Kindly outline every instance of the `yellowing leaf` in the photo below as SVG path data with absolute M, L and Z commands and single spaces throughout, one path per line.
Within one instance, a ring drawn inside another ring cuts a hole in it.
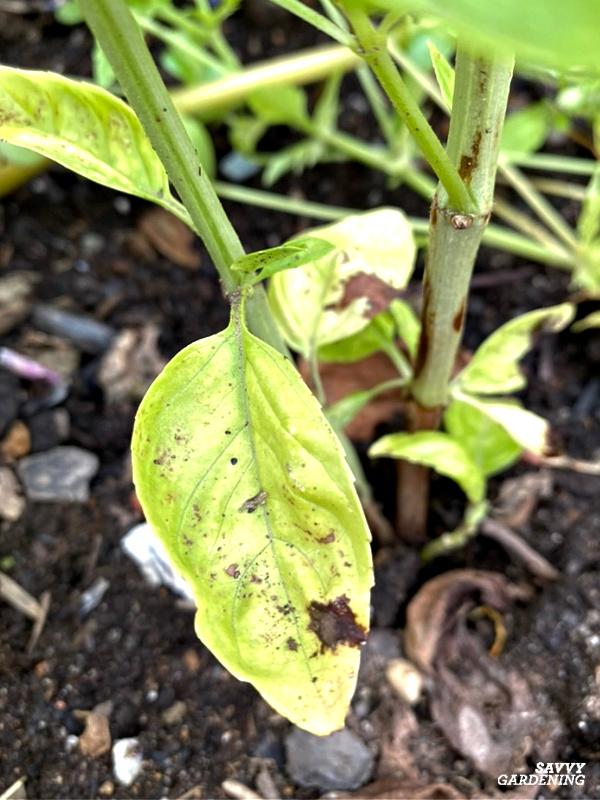
M 383 437 L 373 444 L 368 452 L 371 457 L 380 457 L 384 456 L 405 460 L 433 468 L 437 472 L 450 478 L 458 484 L 471 502 L 477 503 L 485 498 L 485 480 L 483 474 L 464 447 L 445 433 L 433 431 L 422 431 L 414 433 L 395 433 Z
M 416 249 L 410 225 L 405 215 L 397 209 L 384 208 L 374 211 L 350 216 L 334 224 L 309 231 L 310 236 L 325 239 L 337 249 L 331 254 L 295 270 L 280 273 L 274 276 L 269 285 L 269 302 L 277 323 L 290 346 L 308 357 L 312 350 L 354 335 L 367 326 L 373 314 L 369 299 L 363 296 L 346 296 L 352 279 L 358 280 L 363 276 L 372 276 L 387 286 L 398 290 L 405 287 L 412 273 Z
M 526 381 L 518 363 L 531 347 L 533 338 L 536 334 L 544 332 L 557 332 L 563 329 L 572 321 L 574 314 L 573 304 L 565 303 L 559 305 L 526 313 L 506 323 L 491 334 L 479 347 L 470 361 L 457 377 L 456 382 L 465 392 L 480 394 L 498 394 L 514 392 L 525 387 Z
M 132 109 L 121 100 L 103 89 L 94 85 L 69 79 L 53 73 L 29 71 L 0 66 L 0 140 L 38 153 L 97 183 L 158 203 L 182 218 L 187 214 L 170 192 L 168 179 L 163 166 Z
M 585 317 L 573 324 L 572 329 L 575 332 L 581 332 L 593 328 L 600 328 L 600 311 L 596 311 L 591 313 Z
M 509 434 L 505 428 L 477 407 L 460 400 L 453 400 L 445 411 L 444 418 L 444 426 L 451 437 L 460 443 L 470 454 L 473 460 L 486 477 L 493 475 L 505 469 L 516 461 L 523 450 Z
M 483 398 L 477 398 L 465 393 L 459 393 L 460 400 L 487 416 L 496 423 L 502 427 L 521 448 L 542 455 L 547 454 L 549 443 L 549 425 L 547 421 L 538 415 L 523 408 L 517 400 L 509 399 Z
M 301 727 L 321 736 L 341 727 L 356 683 L 360 651 L 368 626 L 372 570 L 368 530 L 341 447 L 310 391 L 287 359 L 248 332 L 237 311 L 226 331 L 188 346 L 172 360 L 150 388 L 137 414 L 133 443 L 134 482 L 146 516 L 160 536 L 176 568 L 191 584 L 197 603 L 196 629 L 199 637 L 236 677 L 251 682 L 275 709 Z
M 255 273 L 252 277 L 252 284 L 270 277 L 280 271 L 295 268 L 317 258 L 321 258 L 333 250 L 333 246 L 324 240 L 314 237 L 307 236 L 296 239 L 277 247 L 258 251 L 242 256 L 230 266 L 232 270 L 244 273 Z
M 454 70 L 446 58 L 430 39 L 427 43 L 432 64 L 435 76 L 448 112 L 452 107 L 454 90 L 455 78 Z

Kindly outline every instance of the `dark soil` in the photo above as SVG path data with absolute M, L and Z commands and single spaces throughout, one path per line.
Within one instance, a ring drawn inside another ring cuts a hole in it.
M 0 791 L 24 776 L 28 798 L 165 797 L 224 797 L 222 782 L 229 777 L 253 787 L 258 771 L 266 764 L 282 797 L 316 797 L 319 793 L 294 786 L 286 774 L 282 741 L 289 724 L 269 709 L 252 688 L 233 679 L 198 642 L 193 632 L 193 614 L 168 591 L 152 589 L 118 545 L 123 534 L 142 517 L 131 487 L 128 450 L 135 403 L 108 404 L 97 381 L 98 357 L 84 355 L 64 406 L 71 416 L 68 442 L 95 452 L 102 463 L 87 504 L 29 504 L 19 522 L 0 526 L 0 567 L 35 597 L 51 592 L 48 620 L 32 653 L 26 653 L 31 623 L 9 605 L 0 602 Z M 585 789 L 567 789 L 551 796 L 600 798 L 600 530 L 599 478 L 554 470 L 552 495 L 539 502 L 521 533 L 562 572 L 553 585 L 536 583 L 523 566 L 482 536 L 456 554 L 420 570 L 412 552 L 387 553 L 395 568 L 379 568 L 381 582 L 375 594 L 375 626 L 385 617 L 389 632 L 371 637 L 349 724 L 381 758 L 375 777 L 392 780 L 394 798 L 418 775 L 418 785 L 444 784 L 467 796 L 491 796 L 498 786 L 459 755 L 433 720 L 426 700 L 411 711 L 392 695 L 381 670 L 390 654 L 380 642 L 398 640 L 408 600 L 427 579 L 449 568 L 474 567 L 500 571 L 515 583 L 533 585 L 533 596 L 504 613 L 508 641 L 499 662 L 528 679 L 534 699 L 529 729 L 531 760 L 587 761 Z M 159 327 L 161 352 L 168 358 L 189 342 L 222 329 L 228 312 L 206 253 L 198 271 L 183 270 L 157 255 L 141 263 L 131 250 L 131 234 L 145 206 L 54 169 L 4 201 L 0 209 L 0 276 L 23 269 L 40 273 L 34 300 L 56 303 L 99 318 L 117 330 L 151 321 Z M 574 458 L 594 459 L 600 450 L 600 343 L 596 334 L 566 334 L 547 340 L 525 364 L 530 380 L 526 405 L 550 418 L 560 446 Z M 498 282 L 474 292 L 467 319 L 466 347 L 472 348 L 500 323 L 524 311 L 563 301 L 568 296 L 568 275 L 484 249 L 478 261 L 478 274 L 498 275 Z M 4 62 L 87 74 L 87 35 L 80 29 L 64 30 L 47 16 L 0 13 L 0 39 Z M 285 179 L 277 189 L 333 204 L 367 208 L 386 203 L 423 213 L 423 204 L 401 191 L 387 191 L 383 177 L 352 164 L 314 170 L 299 179 Z M 84 730 L 76 710 L 88 710 L 109 699 L 114 704 L 110 722 L 111 738 L 138 737 L 144 754 L 143 772 L 128 790 L 116 785 L 109 755 L 84 758 L 71 738 Z M 279 243 L 308 224 L 307 220 L 230 204 L 228 209 L 246 247 L 251 250 Z M 234 42 L 250 23 L 256 26 L 252 57 L 309 43 L 306 35 L 245 20 L 232 30 Z M 448 481 L 434 480 L 431 534 L 439 534 L 456 515 L 459 502 Z M 80 611 L 80 595 L 102 576 L 110 585 L 100 604 L 84 618 Z M 369 471 L 378 497 L 389 510 L 393 479 L 389 463 Z M 16 347 L 33 325 L 27 319 L 0 343 Z M 492 483 L 494 495 L 503 481 L 532 469 L 522 464 Z M 165 712 L 180 700 L 184 705 L 178 722 L 165 722 Z M 505 282 L 502 274 L 528 266 L 529 272 L 521 280 Z M 19 394 L 21 418 L 34 425 L 25 412 L 26 384 Z M 354 86 L 350 79 L 346 95 L 352 105 Z

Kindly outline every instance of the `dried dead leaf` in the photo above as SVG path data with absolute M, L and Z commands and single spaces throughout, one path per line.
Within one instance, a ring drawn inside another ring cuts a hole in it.
M 422 586 L 410 603 L 407 610 L 407 624 L 405 634 L 405 646 L 408 657 L 423 670 L 429 673 L 434 667 L 443 638 L 451 636 L 464 621 L 468 612 L 477 605 L 485 604 L 500 611 L 506 610 L 514 599 L 524 599 L 530 595 L 522 589 L 511 583 L 500 574 L 482 570 L 462 569 L 449 571 L 432 579 Z
M 341 310 L 347 307 L 355 300 L 365 298 L 369 301 L 364 316 L 371 319 L 380 313 L 388 309 L 393 300 L 401 298 L 405 293 L 391 286 L 376 275 L 359 272 L 349 277 L 344 286 L 344 294 L 336 307 Z
M 138 237 L 141 236 L 145 244 L 175 264 L 187 269 L 194 270 L 199 268 L 201 262 L 200 253 L 194 248 L 195 238 L 193 233 L 182 221 L 163 209 L 159 208 L 151 208 L 142 215 L 138 221 L 137 230 Z M 142 243 L 138 241 L 136 246 L 143 247 Z
M 381 353 L 377 353 L 367 358 L 350 364 L 325 363 L 320 365 L 320 374 L 328 405 L 332 405 L 339 400 L 354 392 L 369 389 L 388 380 L 397 378 L 397 372 L 388 357 Z M 390 391 L 378 396 L 359 412 L 345 430 L 348 436 L 355 441 L 372 441 L 376 427 L 381 423 L 389 420 L 402 411 L 403 405 L 398 391 Z M 309 370 L 305 361 L 301 360 L 299 366 L 304 380 L 311 386 Z
M 493 778 L 502 773 L 512 773 L 524 768 L 535 747 L 535 729 L 541 724 L 533 697 L 525 678 L 490 655 L 488 645 L 477 625 L 469 627 L 468 620 L 474 621 L 472 610 L 483 605 L 496 612 L 505 612 L 513 601 L 530 597 L 530 591 L 508 582 L 501 574 L 480 570 L 463 569 L 451 571 L 432 579 L 422 587 L 407 608 L 406 653 L 429 675 L 430 704 L 432 716 L 453 748 L 468 758 L 479 771 Z

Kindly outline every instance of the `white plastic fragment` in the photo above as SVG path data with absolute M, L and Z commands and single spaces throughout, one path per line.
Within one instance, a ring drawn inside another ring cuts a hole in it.
M 133 738 L 118 739 L 114 744 L 112 749 L 113 771 L 116 779 L 124 786 L 130 786 L 139 774 L 142 766 L 143 758 L 142 750 L 137 739 Z
M 188 584 L 175 570 L 172 566 L 162 543 L 154 531 L 148 523 L 142 523 L 131 529 L 121 540 L 121 546 L 124 551 L 137 565 L 148 583 L 153 586 L 164 585 L 182 597 L 193 602 L 193 595 Z

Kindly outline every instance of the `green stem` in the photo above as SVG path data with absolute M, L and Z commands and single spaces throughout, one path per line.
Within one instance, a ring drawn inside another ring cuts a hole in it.
M 499 143 L 505 114 L 513 63 L 502 56 L 480 57 L 473 54 L 459 41 L 456 63 L 456 82 L 447 152 L 470 189 L 475 202 L 475 212 L 471 214 L 457 213 L 447 192 L 441 187 L 432 205 L 430 241 L 424 283 L 424 302 L 422 316 L 422 333 L 412 389 L 413 396 L 419 405 L 426 408 L 442 407 L 447 401 L 448 382 L 453 369 L 462 334 L 469 284 L 475 260 L 492 208 L 495 178 L 499 153 Z
M 597 162 L 591 160 L 545 153 L 523 154 L 507 152 L 503 154 L 508 163 L 537 170 L 579 175 L 590 176 L 595 172 Z
M 424 157 L 445 188 L 455 210 L 465 213 L 473 212 L 473 201 L 470 191 L 461 178 L 455 164 L 453 164 L 420 108 L 418 103 L 404 82 L 387 49 L 386 38 L 375 29 L 368 17 L 363 11 L 355 9 L 347 9 L 346 13 L 355 33 L 359 47 L 358 51 L 372 70 L 400 117 L 411 132 Z
M 238 279 L 231 270 L 231 264 L 245 253 L 242 245 L 221 204 L 207 175 L 199 166 L 198 157 L 148 50 L 139 27 L 123 0 L 81 0 L 80 5 L 86 20 L 105 53 L 131 105 L 139 117 L 176 190 L 189 213 L 195 228 L 205 245 L 221 278 L 225 291 L 230 292 L 238 286 Z M 264 290 L 256 289 L 248 304 L 248 322 L 253 332 L 285 354 L 286 348 L 270 316 Z
M 352 39 L 347 32 L 340 28 L 326 17 L 298 0 L 271 0 L 274 4 L 293 14 L 333 39 L 344 45 L 349 45 Z
M 547 226 L 568 248 L 573 249 L 578 245 L 575 234 L 555 209 L 546 199 L 515 166 L 509 164 L 502 160 L 500 167 L 502 174 L 512 187 Z
M 145 31 L 164 43 L 179 50 L 183 53 L 208 67 L 220 76 L 228 73 L 229 67 L 222 64 L 221 62 L 204 50 L 202 46 L 198 44 L 193 44 L 184 36 L 156 22 L 152 19 L 140 14 L 135 17 L 141 27 Z
M 332 206 L 306 200 L 300 200 L 268 191 L 215 181 L 215 187 L 220 197 L 232 201 L 291 214 L 297 214 L 319 220 L 335 221 L 351 214 L 361 213 L 364 209 Z M 500 226 L 488 225 L 484 231 L 483 243 L 540 263 L 568 269 L 572 269 L 572 257 L 567 251 L 540 245 L 529 239 Z M 418 236 L 428 235 L 429 230 L 429 220 L 409 217 L 414 234 Z M 2 195 L 0 184 L 0 197 Z
M 344 71 L 355 68 L 361 61 L 349 48 L 337 46 L 326 46 L 248 66 L 242 71 L 231 74 L 217 80 L 191 88 L 178 89 L 172 92 L 173 101 L 180 112 L 198 115 L 220 108 L 227 108 L 244 101 L 251 91 L 284 85 L 305 84 L 318 81 L 336 71 Z

